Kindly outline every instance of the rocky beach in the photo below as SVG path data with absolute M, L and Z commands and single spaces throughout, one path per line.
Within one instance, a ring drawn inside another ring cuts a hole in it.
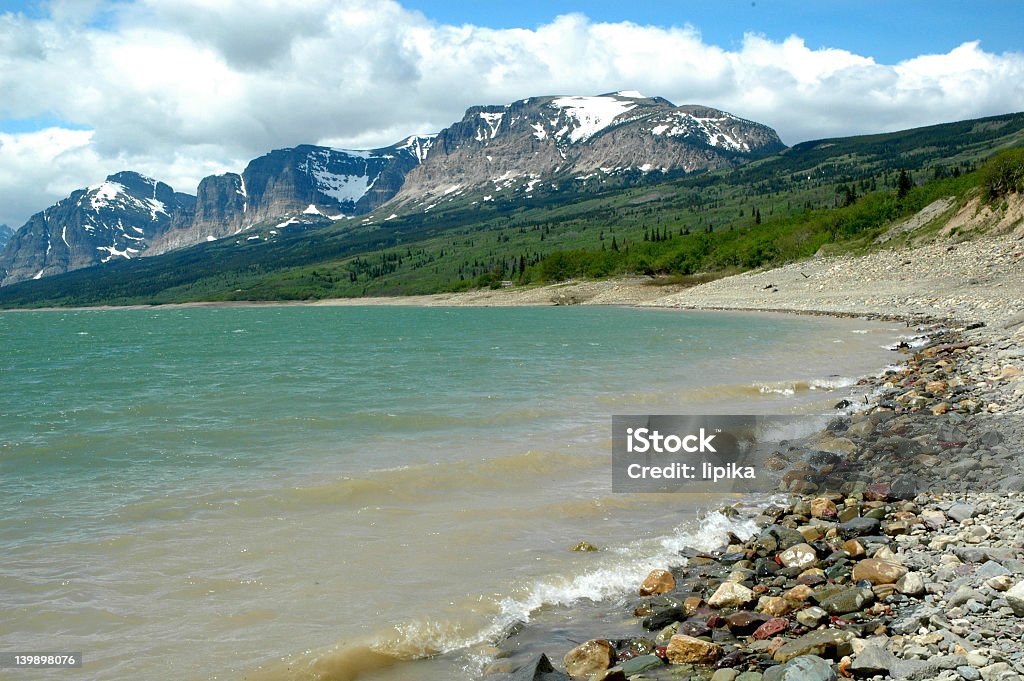
M 836 404 L 847 411 L 814 436 L 783 442 L 771 463 L 780 475 L 779 495 L 766 502 L 741 502 L 716 512 L 755 519 L 759 530 L 748 537 L 726 536 L 716 551 L 685 550 L 677 564 L 653 572 L 637 589 L 620 626 L 598 623 L 577 647 L 519 646 L 514 635 L 499 644 L 489 679 L 686 679 L 706 681 L 826 681 L 839 678 L 986 681 L 1024 679 L 1024 303 L 1024 242 L 1013 234 L 965 242 L 942 240 L 924 246 L 857 257 L 821 258 L 767 271 L 741 275 L 642 301 L 636 283 L 599 284 L 554 293 L 553 303 L 569 294 L 581 302 L 603 302 L 617 290 L 632 303 L 687 308 L 758 309 L 904 319 L 909 331 L 893 367 L 860 383 L 872 397 L 867 405 Z

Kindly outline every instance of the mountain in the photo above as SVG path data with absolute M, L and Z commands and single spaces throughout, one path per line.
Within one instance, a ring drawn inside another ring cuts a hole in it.
M 266 238 L 273 226 L 148 258 L 115 258 L 108 264 L 0 287 L 0 308 L 54 306 L 153 304 L 200 301 L 312 300 L 326 298 L 429 293 L 495 285 L 559 280 L 569 276 L 601 277 L 620 272 L 688 276 L 701 271 L 733 271 L 794 260 L 823 250 L 851 248 L 851 239 L 868 244 L 889 225 L 949 196 L 973 211 L 988 158 L 999 149 L 1024 146 L 1024 112 L 871 135 L 810 141 L 747 163 L 707 173 L 616 171 L 587 182 L 559 182 L 557 189 L 539 186 L 531 197 L 512 191 L 495 192 L 490 202 L 474 191 L 432 208 L 395 212 L 389 203 L 361 220 L 342 220 L 326 226 L 292 231 L 282 227 L 274 238 Z M 901 201 L 895 187 L 902 170 L 912 177 L 915 187 Z M 932 234 L 933 223 L 921 229 Z
M 470 187 L 490 187 L 497 191 L 516 186 L 532 189 L 538 182 L 560 177 L 579 178 L 634 169 L 644 172 L 678 170 L 689 172 L 719 169 L 782 150 L 786 148 L 772 128 L 705 106 L 676 106 L 661 97 L 648 98 L 637 92 L 621 92 L 596 96 L 555 96 L 535 97 L 504 105 L 471 107 L 461 121 L 438 133 L 425 162 L 410 172 L 397 199 L 398 203 L 460 193 Z
M 0 255 L 0 286 L 118 260 L 155 255 L 253 230 L 246 240 L 264 240 L 366 214 L 392 202 L 396 211 L 431 208 L 444 196 L 449 203 L 471 188 L 494 193 L 515 188 L 529 194 L 538 183 L 603 176 L 629 170 L 642 173 L 675 171 L 689 173 L 733 166 L 786 148 L 771 128 L 701 105 L 677 107 L 663 98 L 649 98 L 633 91 L 594 96 L 540 96 L 504 105 L 471 107 L 460 121 L 435 136 L 413 136 L 389 147 L 364 151 L 305 145 L 275 150 L 251 161 L 243 172 L 206 177 L 199 184 L 196 197 L 174 192 L 168 185 L 128 171 L 110 176 L 104 184 L 75 192 L 70 197 L 36 215 L 12 237 L 10 246 Z
M 120 259 L 131 259 L 143 254 L 152 240 L 167 231 L 192 222 L 195 203 L 195 197 L 174 191 L 170 186 L 134 172 L 112 174 L 101 184 L 74 192 L 67 198 L 35 215 L 12 236 L 0 256 L 0 284 L 5 285 L 28 279 L 34 279 Z
M 0 252 L 1 252 L 15 232 L 12 228 L 5 224 L 0 224 Z
M 399 190 L 407 173 L 423 161 L 432 143 L 431 137 L 412 136 L 390 147 L 366 151 L 345 150 L 309 145 L 275 150 L 250 162 L 241 175 L 232 173 L 204 178 L 198 185 L 195 218 L 187 227 L 166 233 L 154 243 L 150 255 L 185 246 L 233 235 L 255 226 L 291 228 L 326 224 L 345 217 L 366 214 L 391 199 Z
M 104 183 L 75 193 L 33 217 L 11 237 L 9 247 L 0 252 L 0 286 L 48 276 L 112 261 L 160 254 L 174 249 L 223 238 L 260 225 L 289 231 L 327 224 L 344 217 L 369 212 L 396 195 L 406 174 L 426 157 L 432 138 L 414 136 L 390 147 L 367 151 L 351 151 L 308 145 L 276 150 L 250 162 L 241 175 L 232 173 L 202 179 L 195 197 L 173 191 L 172 187 L 129 170 L 109 176 Z

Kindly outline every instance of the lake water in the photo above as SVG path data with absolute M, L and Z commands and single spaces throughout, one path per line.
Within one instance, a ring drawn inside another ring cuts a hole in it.
M 816 317 L 605 308 L 268 307 L 42 311 L 0 314 L 0 651 L 78 651 L 86 666 L 66 679 L 416 679 L 428 668 L 436 678 L 471 678 L 485 662 L 475 646 L 546 606 L 632 591 L 650 568 L 663 565 L 685 543 L 717 541 L 728 528 L 723 518 L 695 521 L 703 501 L 676 494 L 623 495 L 610 492 L 611 414 L 828 412 L 860 375 L 877 372 L 894 358 L 883 347 L 904 331 L 898 325 Z M 597 553 L 573 553 L 567 548 L 584 539 L 604 549 Z M 50 678 L 54 672 L 18 672 L 16 678 Z

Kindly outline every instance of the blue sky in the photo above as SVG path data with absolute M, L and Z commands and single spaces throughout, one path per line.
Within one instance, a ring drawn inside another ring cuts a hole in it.
M 273 149 L 308 143 L 354 149 L 385 147 L 412 134 L 431 134 L 460 119 L 470 105 L 505 103 L 537 95 L 589 95 L 632 89 L 680 104 L 706 104 L 773 127 L 787 144 L 827 137 L 889 131 L 1024 110 L 1024 0 L 957 1 L 879 0 L 556 1 L 518 0 L 507 4 L 407 0 L 0 0 L 0 222 L 16 226 L 46 206 L 121 169 L 140 171 L 191 194 L 203 176 L 242 169 L 252 159 Z
M 925 53 L 945 52 L 967 41 L 980 40 L 984 49 L 995 52 L 1024 51 L 1024 3 L 1019 0 L 929 0 L 755 0 L 674 0 L 642 0 L 630 2 L 619 0 L 518 0 L 514 2 L 470 3 L 429 0 L 405 0 L 404 6 L 419 10 L 434 20 L 447 23 L 469 23 L 496 28 L 535 27 L 565 13 L 581 12 L 595 21 L 626 22 L 664 26 L 691 24 L 701 31 L 705 41 L 730 49 L 739 46 L 746 32 L 760 33 L 779 41 L 793 34 L 803 37 L 811 48 L 829 47 L 846 49 L 889 64 Z

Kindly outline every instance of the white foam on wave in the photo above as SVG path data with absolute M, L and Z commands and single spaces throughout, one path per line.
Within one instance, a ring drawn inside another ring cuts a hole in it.
M 528 623 L 535 612 L 544 606 L 568 606 L 585 599 L 595 601 L 610 599 L 634 592 L 651 570 L 658 568 L 670 568 L 686 563 L 679 552 L 688 547 L 703 551 L 709 551 L 721 546 L 730 532 L 745 540 L 758 531 L 757 525 L 752 519 L 734 520 L 717 511 L 704 516 L 695 530 L 690 524 L 678 527 L 669 535 L 656 540 L 655 550 L 639 545 L 623 547 L 615 552 L 614 565 L 598 568 L 573 577 L 548 578 L 535 582 L 524 594 L 501 599 L 499 612 L 492 625 L 481 634 L 480 640 L 491 640 L 518 622 Z
M 497 602 L 497 611 L 481 629 L 453 620 L 433 620 L 411 621 L 395 626 L 391 636 L 383 637 L 370 645 L 370 649 L 403 660 L 421 659 L 447 653 L 460 653 L 466 672 L 477 675 L 493 660 L 488 653 L 480 650 L 480 645 L 496 643 L 516 625 L 529 623 L 537 611 L 545 607 L 569 606 L 585 600 L 596 601 L 619 598 L 634 592 L 650 571 L 656 568 L 672 568 L 686 563 L 680 552 L 687 548 L 710 551 L 721 546 L 730 532 L 745 541 L 759 530 L 753 519 L 731 519 L 716 511 L 674 529 L 669 535 L 609 550 L 604 565 L 577 575 L 542 578 Z

